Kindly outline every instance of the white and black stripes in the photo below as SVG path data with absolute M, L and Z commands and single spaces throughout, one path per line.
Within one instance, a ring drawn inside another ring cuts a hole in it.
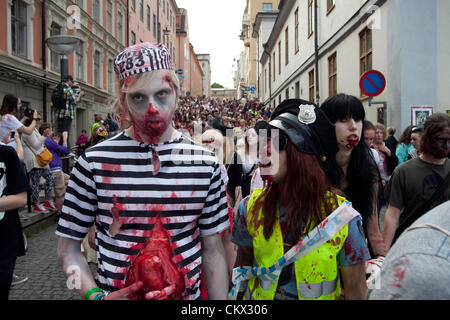
M 186 299 L 199 299 L 201 256 L 201 243 L 200 238 L 221 232 L 229 226 L 225 189 L 217 160 L 214 155 L 183 136 L 171 142 L 155 145 L 161 162 L 161 168 L 158 174 L 153 176 L 152 154 L 150 148 L 140 147 L 138 142 L 121 133 L 115 137 L 88 149 L 73 169 L 57 231 L 57 235 L 82 240 L 94 222 L 97 229 L 96 241 L 98 250 L 99 270 L 97 280 L 99 287 L 105 290 L 116 290 L 124 286 L 126 273 L 129 267 L 151 233 L 155 218 L 160 214 L 164 227 L 170 235 L 173 254 L 173 260 L 186 275 Z M 113 205 L 113 197 L 116 197 L 122 220 L 121 232 L 113 238 L 109 233 L 109 227 L 112 222 L 111 209 Z
M 171 57 L 167 47 L 161 44 L 155 44 L 147 42 L 143 42 L 129 47 L 117 55 L 114 61 L 114 69 L 120 80 L 133 75 L 151 71 L 164 69 L 169 70 L 173 69 Z

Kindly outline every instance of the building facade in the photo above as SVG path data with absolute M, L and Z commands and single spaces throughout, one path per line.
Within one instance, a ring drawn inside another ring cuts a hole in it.
M 207 97 L 211 96 L 211 65 L 210 54 L 197 54 L 197 59 L 200 64 L 201 67 L 203 72 L 202 85 L 202 95 L 207 96 Z
M 242 31 L 240 38 L 244 43 L 244 58 L 241 62 L 244 66 L 244 73 L 239 85 L 239 90 L 242 90 L 241 95 L 246 95 L 251 98 L 254 98 L 258 96 L 257 89 L 257 85 L 259 70 L 259 66 L 258 59 L 260 52 L 258 52 L 258 47 L 256 39 L 252 35 L 254 31 L 253 26 L 255 22 L 257 14 L 260 12 L 270 13 L 276 10 L 279 4 L 279 0 L 246 0 L 246 6 L 244 10 L 242 21 Z
M 448 82 L 450 75 L 450 68 L 444 63 L 450 55 L 449 42 L 444 39 L 449 29 L 449 21 L 445 17 L 450 14 L 450 2 L 443 0 L 422 1 L 418 0 L 348 0 L 344 1 L 332 0 L 307 0 L 287 1 L 281 0 L 279 8 L 279 12 L 269 37 L 259 58 L 261 71 L 260 75 L 264 80 L 259 83 L 259 96 L 260 100 L 274 107 L 287 98 L 301 98 L 321 104 L 328 97 L 341 92 L 359 97 L 363 103 L 369 120 L 395 126 L 398 133 L 411 124 L 414 106 L 431 106 L 434 112 L 445 112 L 450 109 L 450 90 L 444 88 Z M 377 70 L 384 74 L 387 84 L 385 90 L 376 98 L 369 98 L 361 91 L 359 85 L 361 76 L 368 70 Z
M 180 95 L 202 95 L 202 84 L 203 72 L 196 55 L 193 47 L 189 40 L 189 31 L 188 14 L 187 10 L 180 7 L 176 19 L 176 32 L 178 53 L 176 59 L 178 76 L 180 81 Z
M 178 11 L 178 7 L 175 0 L 160 0 L 156 1 L 152 0 L 129 0 L 129 25 L 128 44 L 130 45 L 142 42 L 146 42 L 161 43 L 167 46 L 171 55 L 175 65 L 177 60 L 176 55 L 177 50 L 176 47 L 176 18 Z
M 67 56 L 69 64 L 69 72 L 80 85 L 85 94 L 77 107 L 69 138 L 69 142 L 72 146 L 83 128 L 88 130 L 94 120 L 94 114 L 107 115 L 111 110 L 116 90 L 116 79 L 114 75 L 113 60 L 116 54 L 125 47 L 126 0 L 6 0 L 0 2 L 0 29 L 5 30 L 0 37 L 0 98 L 9 93 L 19 96 L 25 105 L 40 111 L 44 120 L 56 124 L 54 113 L 50 108 L 51 93 L 61 77 L 60 62 L 61 56 L 51 52 L 45 44 L 45 39 L 54 35 L 72 35 L 81 39 L 81 43 L 73 53 Z

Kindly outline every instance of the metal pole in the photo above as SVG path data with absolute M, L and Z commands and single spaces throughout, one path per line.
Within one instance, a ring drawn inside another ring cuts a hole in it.
M 314 31 L 315 51 L 315 78 L 316 85 L 315 83 L 316 95 L 316 103 L 318 106 L 320 101 L 319 72 L 319 59 L 318 38 L 318 1 L 314 0 Z
M 43 115 L 43 121 L 47 123 L 47 87 L 48 87 L 45 79 L 46 77 L 46 53 L 45 36 L 46 22 L 45 18 L 46 4 L 46 0 L 42 0 L 41 17 L 41 41 L 42 49 L 41 47 L 42 64 L 42 68 L 44 71 L 44 76 L 43 74 L 44 79 L 42 91 Z

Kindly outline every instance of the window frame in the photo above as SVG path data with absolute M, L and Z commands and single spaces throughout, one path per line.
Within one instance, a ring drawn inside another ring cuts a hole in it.
M 327 12 L 326 16 L 327 15 L 334 9 L 336 4 L 336 0 L 326 0 L 327 8 Z
M 295 39 L 294 38 L 295 53 L 296 55 L 299 51 L 299 21 L 298 17 L 299 19 L 298 13 L 299 15 L 299 8 L 297 7 L 295 12 L 294 15 L 294 19 Z
M 313 35 L 314 31 L 313 14 L 313 0 L 307 0 L 307 14 L 308 20 L 307 18 L 308 26 L 308 38 L 309 38 Z
M 285 30 L 285 65 L 286 67 L 289 63 L 289 26 L 287 26 Z
M 337 94 L 337 52 L 334 52 L 328 59 L 328 91 L 329 97 L 333 96 Z
M 101 72 L 101 54 L 99 50 L 94 50 L 93 58 L 94 76 L 93 83 L 94 87 L 99 88 L 101 88 L 101 76 L 100 78 Z M 98 63 L 97 63 L 96 59 L 98 55 Z
M 12 53 L 17 56 L 24 58 L 28 58 L 28 22 L 27 24 L 28 16 L 28 7 L 27 3 L 21 0 L 14 0 L 13 3 L 14 3 L 15 11 L 13 16 L 13 6 L 10 7 L 11 19 L 11 27 L 12 27 L 14 23 L 14 35 L 12 28 L 11 31 L 11 45 Z M 20 38 L 20 33 L 21 27 L 22 27 L 24 31 L 24 36 L 25 38 L 24 45 L 25 43 L 24 52 L 20 51 L 19 45 L 21 37 Z M 25 12 L 25 20 L 20 19 L 19 13 L 21 5 Z M 16 44 L 14 49 L 13 42 Z
M 278 66 L 279 68 L 278 73 L 280 76 L 281 72 L 281 39 L 278 43 Z
M 309 101 L 314 103 L 315 101 L 315 69 L 313 69 L 308 72 L 309 84 Z
M 84 74 L 85 76 L 84 67 L 84 42 L 82 41 L 81 40 L 75 52 L 75 58 L 76 64 L 75 77 L 76 79 L 84 81 Z
M 372 30 L 368 28 L 364 28 L 359 34 L 359 59 L 360 77 L 366 72 L 373 68 L 373 38 Z M 360 90 L 360 97 L 363 98 L 368 97 Z M 370 35 L 370 49 L 369 46 L 369 33 Z M 362 67 L 365 62 L 365 69 Z M 363 39 L 364 41 L 364 49 L 363 46 Z
M 146 16 L 147 20 L 147 28 L 150 32 L 151 28 L 151 9 L 149 5 L 147 3 L 147 12 Z

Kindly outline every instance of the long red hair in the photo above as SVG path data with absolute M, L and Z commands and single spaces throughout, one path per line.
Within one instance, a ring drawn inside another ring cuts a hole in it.
M 294 235 L 299 235 L 298 240 L 313 227 L 317 225 L 328 215 L 332 212 L 337 203 L 336 191 L 329 182 L 322 168 L 314 155 L 307 154 L 299 152 L 292 143 L 288 141 L 286 152 L 287 152 L 287 163 L 288 173 L 283 183 L 272 182 L 265 188 L 261 197 L 259 197 L 252 209 L 255 229 L 260 225 L 263 225 L 263 233 L 266 239 L 269 239 L 272 234 L 275 223 L 277 219 L 277 214 L 278 200 L 285 211 L 287 226 L 287 231 Z M 263 217 L 261 221 L 258 216 L 261 208 L 263 209 Z M 307 223 L 304 229 L 302 227 L 304 219 Z M 331 190 L 334 193 L 326 193 Z

